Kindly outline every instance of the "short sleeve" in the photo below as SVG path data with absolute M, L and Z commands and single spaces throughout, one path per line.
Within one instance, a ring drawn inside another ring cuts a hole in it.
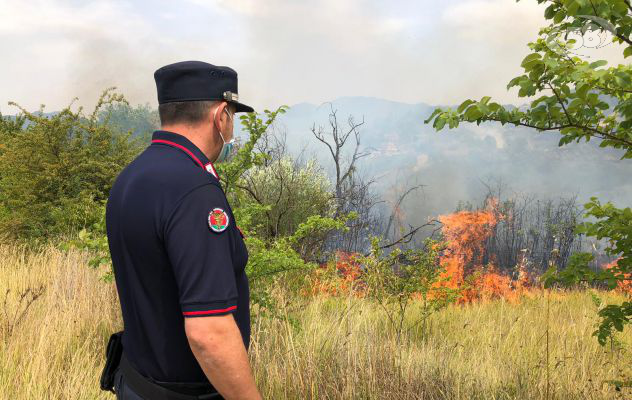
M 227 200 L 222 190 L 215 185 L 209 184 L 194 189 L 181 199 L 165 223 L 164 237 L 165 245 L 178 288 L 180 305 L 184 317 L 199 317 L 213 315 L 224 315 L 236 311 L 238 294 L 231 253 L 231 246 L 229 225 L 233 223 L 229 217 Z

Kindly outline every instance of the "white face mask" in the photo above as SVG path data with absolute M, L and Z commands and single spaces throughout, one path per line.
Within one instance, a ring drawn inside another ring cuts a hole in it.
M 218 131 L 223 142 L 223 144 L 218 156 L 213 163 L 219 163 L 227 161 L 232 155 L 233 145 L 235 141 L 234 137 L 228 142 L 225 141 L 221 132 L 218 126 Z M 226 111 L 232 123 L 232 117 L 226 108 L 223 109 Z M 216 107 L 213 114 L 213 121 L 215 121 L 215 116 L 217 111 Z

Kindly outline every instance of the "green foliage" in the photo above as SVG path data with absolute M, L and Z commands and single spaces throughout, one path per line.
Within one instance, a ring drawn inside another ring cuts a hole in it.
M 253 234 L 266 239 L 289 235 L 297 229 L 299 224 L 314 215 L 333 216 L 335 204 L 329 188 L 330 184 L 326 176 L 318 167 L 315 161 L 311 161 L 303 166 L 297 166 L 289 156 L 268 164 L 255 166 L 246 172 L 237 184 L 239 196 L 236 201 L 241 213 L 247 214 L 246 225 L 248 230 Z M 240 216 L 240 225 L 244 224 Z
M 533 52 L 525 57 L 521 63 L 524 73 L 508 82 L 507 88 L 518 87 L 518 97 L 536 97 L 526 110 L 505 107 L 485 96 L 479 101 L 469 99 L 464 101 L 455 109 L 436 108 L 424 122 L 431 123 L 438 132 L 445 127 L 454 128 L 461 122 L 477 122 L 492 121 L 534 128 L 538 131 L 558 131 L 561 135 L 559 146 L 583 139 L 588 141 L 592 138 L 601 139 L 600 147 L 610 147 L 623 150 L 622 160 L 632 158 L 632 66 L 623 64 L 606 68 L 607 62 L 603 60 L 589 62 L 568 53 L 574 42 L 566 39 L 566 34 L 572 30 L 581 29 L 583 33 L 587 28 L 608 31 L 613 35 L 613 42 L 624 44 L 623 57 L 632 56 L 632 7 L 628 0 L 536 0 L 547 5 L 544 18 L 552 21 L 550 25 L 541 29 L 537 40 L 528 46 Z M 575 285 L 581 282 L 604 282 L 612 288 L 632 273 L 632 212 L 630 208 L 618 209 L 609 203 L 602 206 L 593 196 L 590 202 L 585 204 L 585 217 L 596 217 L 598 222 L 580 224 L 574 232 L 607 239 L 610 244 L 606 253 L 613 255 L 621 254 L 617 268 L 605 271 L 592 271 L 587 267 L 593 256 L 587 253 L 573 254 L 566 270 L 558 271 L 554 265 L 542 278 L 547 286 L 556 283 Z M 630 301 L 617 305 L 608 305 L 599 311 L 601 322 L 595 334 L 602 346 L 613 330 L 622 330 L 632 317 Z
M 20 109 L 21 113 L 16 123 L 3 119 L 0 125 L 0 141 L 2 150 L 0 155 L 0 232 L 14 238 L 27 239 L 45 239 L 79 230 L 98 221 L 101 215 L 93 203 L 106 200 L 115 176 L 140 150 L 140 144 L 133 140 L 129 136 L 98 122 L 98 115 L 102 108 L 108 105 L 125 102 L 124 97 L 108 89 L 101 96 L 92 114 L 87 117 L 83 115 L 81 107 L 76 113 L 68 107 L 51 116 L 43 116 L 43 106 L 38 113 L 30 113 L 14 103 L 10 103 Z
M 261 307 L 263 313 L 280 318 L 277 301 L 271 294 L 275 287 L 281 285 L 291 290 L 300 286 L 302 278 L 307 275 L 310 270 L 314 268 L 315 264 L 305 262 L 296 251 L 292 248 L 287 239 L 282 239 L 269 243 L 255 237 L 247 237 L 246 242 L 249 253 L 249 258 L 246 272 L 249 278 L 250 298 L 252 304 L 257 304 Z
M 273 123 L 278 114 L 286 113 L 288 106 L 282 105 L 274 111 L 264 110 L 266 117 L 265 121 L 260 118 L 256 113 L 247 113 L 239 117 L 242 125 L 248 133 L 249 137 L 247 142 L 239 148 L 237 152 L 230 162 L 226 163 L 221 163 L 216 166 L 223 183 L 225 193 L 229 196 L 234 188 L 234 184 L 239 180 L 244 172 L 257 165 L 262 165 L 265 155 L 253 151 L 256 143 L 267 130 L 269 126 Z
M 600 147 L 611 147 L 624 150 L 623 158 L 632 158 L 632 70 L 629 64 L 606 68 L 607 62 L 603 60 L 589 62 L 567 53 L 573 42 L 564 40 L 564 34 L 571 29 L 584 27 L 592 15 L 602 25 L 610 27 L 615 35 L 613 41 L 628 44 L 624 52 L 631 53 L 629 6 L 622 0 L 596 0 L 592 1 L 576 0 L 560 2 L 547 0 L 538 0 L 539 3 L 549 3 L 547 10 L 549 19 L 553 18 L 557 21 L 540 31 L 540 37 L 528 46 L 535 52 L 526 56 L 521 63 L 524 73 L 508 82 L 507 88 L 517 87 L 519 97 L 529 97 L 539 95 L 526 110 L 504 107 L 485 96 L 479 101 L 467 99 L 456 109 L 436 108 L 424 123 L 433 122 L 433 127 L 440 131 L 446 124 L 451 128 L 456 128 L 462 121 L 480 123 L 484 121 L 495 121 L 534 128 L 540 131 L 559 131 L 562 135 L 559 145 L 595 138 L 601 139 Z M 612 108 L 606 99 L 614 100 L 615 104 Z
M 612 256 L 619 255 L 616 271 L 620 274 L 627 272 L 632 271 L 632 211 L 629 206 L 624 209 L 619 209 L 609 202 L 602 206 L 596 197 L 591 197 L 591 201 L 584 205 L 588 215 L 593 216 L 601 220 L 595 223 L 583 223 L 578 226 L 577 232 L 596 237 L 597 239 L 608 238 L 608 245 L 605 249 L 606 253 Z
M 108 104 L 99 114 L 98 120 L 100 124 L 109 126 L 122 132 L 130 132 L 133 137 L 139 138 L 148 143 L 151 139 L 152 132 L 160 128 L 160 122 L 157 110 L 153 109 L 147 104 L 133 107 L 126 103 L 120 103 Z
M 424 242 L 424 250 L 406 250 L 396 249 L 384 257 L 377 239 L 372 239 L 372 252 L 368 255 L 357 260 L 367 268 L 364 276 L 367 282 L 369 296 L 377 301 L 386 313 L 391 323 L 397 329 L 397 340 L 399 341 L 407 308 L 414 294 L 420 294 L 422 307 L 419 320 L 411 328 L 422 322 L 422 335 L 426 335 L 426 322 L 430 315 L 457 300 L 458 291 L 441 285 L 444 268 L 439 261 L 440 252 L 446 247 L 446 243 L 427 238 Z M 394 305 L 396 312 L 391 311 Z
M 23 128 L 27 120 L 26 116 L 22 114 L 18 115 L 13 118 L 9 116 L 5 117 L 0 112 L 0 156 L 6 147 L 8 140 L 12 138 L 18 134 Z
M 357 218 L 358 213 L 353 211 L 347 214 L 341 215 L 336 218 L 319 215 L 312 215 L 299 225 L 295 232 L 289 237 L 289 241 L 297 251 L 304 259 L 311 260 L 317 260 L 322 258 L 322 248 L 327 237 L 335 231 L 340 231 L 347 232 L 349 229 L 347 222 Z
M 611 304 L 607 305 L 598 311 L 598 315 L 602 318 L 597 330 L 592 334 L 597 337 L 600 344 L 605 345 L 608 338 L 613 337 L 613 329 L 622 332 L 625 324 L 626 325 L 630 323 L 630 315 L 632 315 L 632 301 L 626 301 L 619 305 L 615 305 Z
M 596 197 L 591 197 L 591 202 L 584 204 L 589 214 L 600 219 L 594 223 L 583 223 L 579 225 L 576 231 L 599 239 L 608 238 L 608 246 L 604 249 L 608 255 L 620 255 L 615 266 L 609 269 L 594 271 L 588 267 L 593 258 L 591 253 L 576 253 L 571 256 L 568 267 L 558 272 L 553 266 L 542 277 L 545 286 L 549 287 L 554 284 L 562 284 L 566 286 L 576 285 L 582 282 L 597 283 L 602 283 L 611 289 L 617 288 L 620 281 L 629 280 L 632 275 L 628 275 L 632 269 L 632 211 L 629 207 L 624 209 L 618 209 L 609 202 L 602 205 Z M 603 346 L 608 339 L 613 336 L 614 330 L 621 332 L 625 325 L 632 323 L 632 302 L 624 302 L 620 305 L 609 305 L 601 308 L 598 314 L 601 318 L 601 322 L 598 328 L 593 334 Z
M 97 221 L 90 226 L 82 229 L 75 238 L 63 243 L 62 247 L 66 249 L 73 247 L 88 251 L 91 255 L 89 262 L 89 266 L 96 269 L 102 266 L 108 266 L 107 270 L 101 278 L 106 283 L 112 282 L 114 278 L 106 231 L 105 214 L 105 202 L 102 202 L 96 206 L 101 217 Z
M 577 286 L 585 282 L 608 281 L 610 289 L 616 287 L 616 280 L 613 285 L 612 279 L 613 275 L 611 271 L 607 270 L 594 271 L 588 268 L 589 263 L 593 261 L 594 257 L 591 253 L 579 252 L 570 255 L 567 267 L 558 272 L 556 265 L 551 265 L 547 271 L 543 274 L 539 278 L 546 288 L 549 288 L 556 284 L 561 284 L 565 286 Z
M 246 270 L 250 280 L 251 301 L 262 306 L 274 316 L 278 306 L 271 296 L 270 291 L 281 284 L 289 291 L 296 294 L 306 283 L 306 279 L 318 265 L 303 254 L 306 248 L 318 247 L 313 245 L 314 241 L 324 241 L 323 236 L 335 230 L 345 230 L 346 221 L 355 216 L 352 214 L 336 220 L 318 215 L 314 215 L 301 222 L 295 232 L 290 235 L 282 236 L 267 240 L 256 237 L 247 237 L 246 241 L 249 251 L 249 260 Z

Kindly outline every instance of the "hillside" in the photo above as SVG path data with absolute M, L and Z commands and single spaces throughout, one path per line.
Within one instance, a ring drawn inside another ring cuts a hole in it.
M 464 124 L 454 130 L 438 133 L 423 122 L 435 107 L 424 103 L 410 104 L 369 97 L 342 97 L 320 105 L 305 103 L 293 104 L 286 114 L 280 115 L 275 123 L 276 131 L 285 133 L 289 151 L 296 156 L 302 154 L 303 158 L 316 157 L 329 173 L 333 173 L 333 165 L 325 146 L 314 138 L 311 132 L 313 124 L 328 131 L 329 104 L 336 110 L 339 126 L 343 129 L 347 127 L 347 118 L 352 115 L 357 123 L 364 118 L 364 123 L 361 127 L 361 149 L 372 153 L 359 161 L 359 174 L 375 180 L 374 190 L 385 200 L 391 201 L 406 187 L 425 184 L 423 191 L 409 197 L 403 206 L 405 216 L 412 223 L 417 223 L 437 214 L 452 212 L 461 200 L 479 203 L 487 189 L 485 185 L 493 186 L 500 182 L 507 187 L 502 196 L 509 197 L 515 192 L 534 195 L 541 199 L 554 199 L 577 196 L 577 204 L 584 204 L 592 195 L 621 206 L 632 200 L 632 162 L 619 160 L 622 153 L 611 148 L 600 148 L 597 141 L 572 143 L 562 147 L 557 146 L 561 134 L 550 132 L 538 133 L 531 129 L 494 123 Z M 124 130 L 132 130 L 135 135 L 148 134 L 157 123 L 157 112 L 148 105 L 141 105 L 131 109 L 117 108 L 109 121 Z M 238 123 L 235 133 L 246 137 Z
M 600 148 L 595 141 L 574 143 L 558 148 L 560 134 L 550 132 L 538 133 L 531 129 L 491 123 L 465 124 L 454 130 L 438 133 L 423 122 L 435 107 L 424 103 L 408 104 L 367 97 L 343 97 L 332 101 L 340 128 L 346 128 L 349 114 L 357 121 L 366 121 L 361 128 L 361 143 L 363 148 L 373 153 L 359 162 L 361 174 L 376 179 L 376 189 L 388 196 L 394 193 L 393 185 L 426 184 L 423 197 L 410 198 L 405 206 L 406 214 L 415 220 L 425 220 L 426 216 L 453 211 L 460 200 L 477 202 L 487 188 L 481 182 L 493 183 L 498 179 L 508 185 L 507 196 L 513 191 L 534 194 L 541 198 L 556 198 L 576 195 L 581 205 L 592 196 L 621 205 L 628 203 L 632 197 L 632 163 L 628 160 L 619 162 L 622 153 L 610 148 Z M 278 131 L 286 133 L 288 147 L 295 155 L 304 150 L 306 156 L 315 156 L 326 166 L 333 167 L 327 150 L 311 133 L 312 124 L 328 129 L 329 104 L 320 105 L 301 103 L 293 106 L 276 123 Z

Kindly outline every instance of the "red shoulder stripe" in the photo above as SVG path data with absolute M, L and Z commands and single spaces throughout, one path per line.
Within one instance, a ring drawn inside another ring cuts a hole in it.
M 151 141 L 153 142 L 151 143 L 160 143 L 169 145 L 177 148 L 183 151 L 189 155 L 198 165 L 204 169 L 204 166 L 200 160 L 189 150 L 185 147 L 174 142 L 168 141 L 166 140 L 156 139 Z

